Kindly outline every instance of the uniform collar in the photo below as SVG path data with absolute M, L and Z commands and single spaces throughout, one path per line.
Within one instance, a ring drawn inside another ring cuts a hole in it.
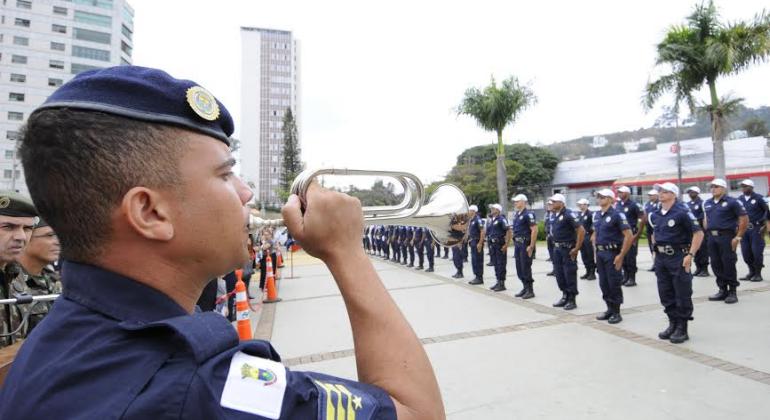
M 614 212 L 614 206 L 609 206 L 606 212 L 601 212 L 601 210 L 599 210 L 603 216 L 604 215 Z
M 100 313 L 122 321 L 129 321 L 150 322 L 188 314 L 185 310 L 169 297 L 161 292 L 127 277 L 106 270 L 95 266 L 65 261 L 62 266 L 62 283 L 65 285 L 63 295 L 67 298 Z

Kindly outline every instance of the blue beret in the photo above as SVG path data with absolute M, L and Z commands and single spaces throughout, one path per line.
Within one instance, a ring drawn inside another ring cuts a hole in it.
M 119 66 L 83 72 L 58 89 L 39 107 L 35 111 L 53 108 L 70 108 L 97 111 L 149 122 L 179 126 L 214 137 L 229 145 L 234 128 L 232 117 L 225 107 L 213 95 L 192 81 L 176 79 L 161 70 L 136 66 Z

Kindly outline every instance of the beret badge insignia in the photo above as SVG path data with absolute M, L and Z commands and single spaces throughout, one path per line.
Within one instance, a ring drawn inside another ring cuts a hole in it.
M 208 121 L 214 121 L 219 117 L 220 113 L 219 107 L 217 102 L 213 95 L 203 88 L 199 86 L 193 86 L 187 90 L 186 95 L 188 104 L 197 115 Z
M 1 196 L 0 199 L 0 209 L 4 209 L 8 207 L 10 205 L 11 201 L 11 200 L 9 197 L 5 196 Z

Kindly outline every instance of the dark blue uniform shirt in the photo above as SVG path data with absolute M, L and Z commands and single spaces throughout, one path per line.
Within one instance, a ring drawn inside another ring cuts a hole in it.
M 687 204 L 690 211 L 695 217 L 699 222 L 702 226 L 704 215 L 704 211 L 703 207 L 704 203 L 700 197 L 698 197 L 694 200 L 690 200 Z
M 545 214 L 544 219 L 544 229 L 548 238 L 551 236 L 551 228 L 553 212 L 548 210 Z
M 624 213 L 617 211 L 612 207 L 609 207 L 606 213 L 600 211 L 594 212 L 594 218 L 593 225 L 596 237 L 595 238 L 596 245 L 621 245 L 624 239 L 623 230 L 629 230 L 631 228 Z
M 662 207 L 658 209 L 650 215 L 649 220 L 654 229 L 654 237 L 656 245 L 673 245 L 686 246 L 691 243 L 694 232 L 700 231 L 700 227 L 695 216 L 691 213 L 686 205 L 677 200 L 667 212 Z
M 536 221 L 535 214 L 529 209 L 526 208 L 519 212 L 514 212 L 512 226 L 513 230 L 513 234 L 515 237 L 519 237 L 523 236 L 529 238 L 531 237 L 531 226 L 536 225 Z
M 476 240 L 480 239 L 481 233 L 484 227 L 484 222 L 481 218 L 478 213 L 474 217 L 470 222 L 468 234 L 470 239 L 474 239 Z
M 586 238 L 592 233 L 594 228 L 593 225 L 593 212 L 589 211 L 587 208 L 585 212 L 578 212 L 577 215 L 578 222 L 583 226 L 586 232 Z
M 490 225 L 487 229 L 487 235 L 490 239 L 499 240 L 504 239 L 506 234 L 510 227 L 506 218 L 501 214 L 491 220 Z
M 628 200 L 624 201 L 618 201 L 615 206 L 616 210 L 624 213 L 631 228 L 633 235 L 637 233 L 638 222 L 643 212 L 642 207 L 637 203 L 629 198 Z
M 653 202 L 649 201 L 644 204 L 644 212 L 646 216 L 648 216 L 660 208 L 660 201 Z M 647 220 L 645 220 L 648 232 L 648 238 L 652 231 L 653 227 L 649 223 L 649 217 L 644 217 Z
M 5 419 L 161 419 L 262 419 L 266 418 L 297 419 L 375 418 L 396 419 L 395 410 L 389 395 L 377 387 L 317 373 L 291 371 L 280 364 L 280 357 L 268 342 L 257 340 L 239 342 L 235 330 L 225 318 L 214 312 L 189 314 L 166 295 L 131 279 L 92 266 L 65 262 L 63 269 L 64 292 L 43 322 L 36 327 L 22 346 L 0 393 L 0 418 Z
M 576 242 L 577 238 L 577 229 L 580 225 L 574 213 L 565 207 L 558 213 L 551 214 L 551 229 L 552 237 L 555 242 Z
M 725 195 L 718 202 L 711 198 L 706 200 L 703 206 L 707 221 L 707 228 L 710 230 L 737 230 L 739 217 L 748 214 L 740 201 Z
M 763 196 L 753 191 L 752 194 L 748 197 L 743 194 L 740 195 L 738 199 L 743 205 L 749 218 L 749 222 L 755 225 L 763 225 L 768 219 L 768 207 Z

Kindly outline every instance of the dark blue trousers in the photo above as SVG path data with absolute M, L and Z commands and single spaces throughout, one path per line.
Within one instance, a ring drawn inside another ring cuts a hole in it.
M 717 284 L 720 289 L 725 289 L 729 286 L 738 287 L 739 283 L 737 279 L 736 262 L 737 264 L 737 256 L 736 252 L 732 250 L 731 243 L 733 236 L 710 236 L 708 240 L 708 246 L 709 256 L 716 279 Z
M 549 236 L 546 241 L 547 241 L 547 250 L 549 255 L 549 259 L 553 260 L 554 256 L 554 246 L 553 241 Z
M 699 249 L 696 253 L 694 257 L 694 262 L 697 268 L 706 268 L 709 264 L 709 258 L 708 243 L 709 237 L 708 232 L 704 232 L 704 238 L 702 243 Z M 698 224 L 702 225 L 702 219 Z
M 555 247 L 553 254 L 553 263 L 555 275 L 559 289 L 564 293 L 574 296 L 578 295 L 577 278 L 577 262 L 569 256 L 570 248 L 559 247 Z
M 626 275 L 632 275 L 636 273 L 638 268 L 637 269 L 637 264 L 638 244 L 633 244 L 626 255 L 624 259 L 623 266 L 623 270 Z
M 515 240 L 514 245 L 514 260 L 515 260 L 517 276 L 524 286 L 531 284 L 534 282 L 532 275 L 532 258 L 527 255 L 527 248 L 531 242 L 527 241 L 521 242 Z
M 423 243 L 423 248 L 426 254 L 426 257 L 428 261 L 428 267 L 433 269 L 434 265 L 434 259 L 435 255 L 434 252 L 435 252 L 432 240 L 424 240 Z
M 763 254 L 765 247 L 765 242 L 762 236 L 762 224 L 756 225 L 749 223 L 749 228 L 745 233 L 741 241 L 741 252 L 744 261 L 751 270 L 760 270 L 763 266 Z
M 682 265 L 685 254 L 681 251 L 677 251 L 672 255 L 668 255 L 656 253 L 654 266 L 660 300 L 665 312 L 670 319 L 687 320 L 691 320 L 693 311 L 692 292 L 692 274 L 686 272 Z
M 390 248 L 386 240 L 382 240 L 381 245 L 383 253 L 383 255 L 387 258 L 391 257 L 390 256 Z
M 470 247 L 471 263 L 473 271 L 474 276 L 479 277 L 483 277 L 483 269 L 484 265 L 483 258 L 483 244 L 480 252 L 476 249 L 479 242 L 478 238 L 475 239 L 470 239 L 469 243 Z
M 586 233 L 583 243 L 581 247 L 580 251 L 582 262 L 586 270 L 589 271 L 595 269 L 596 265 L 594 253 L 594 248 L 590 238 L 590 234 Z
M 602 292 L 602 299 L 609 305 L 619 305 L 623 303 L 623 293 L 621 285 L 623 277 L 621 271 L 615 269 L 614 262 L 615 257 L 619 254 L 619 251 L 613 250 L 606 250 L 604 251 L 597 251 L 596 256 L 596 265 L 599 283 L 600 288 Z
M 459 273 L 463 275 L 463 252 L 461 246 L 452 246 L 452 258 L 454 266 Z
M 506 252 L 501 249 L 505 243 L 505 239 L 495 239 L 490 242 L 490 248 L 491 258 L 495 268 L 495 275 L 497 281 L 505 281 L 507 273 L 507 261 Z
M 423 267 L 424 261 L 424 257 L 425 249 L 421 241 L 419 242 L 416 241 L 416 245 L 415 245 L 417 257 L 418 259 L 418 265 L 419 267 Z
M 409 264 L 414 265 L 415 255 L 415 249 L 414 245 L 408 245 L 407 247 L 409 258 Z
M 404 264 L 408 263 L 407 262 L 408 254 L 407 256 L 408 247 L 406 243 L 406 241 L 402 241 L 400 245 L 400 253 L 401 257 L 399 261 L 403 261 Z

